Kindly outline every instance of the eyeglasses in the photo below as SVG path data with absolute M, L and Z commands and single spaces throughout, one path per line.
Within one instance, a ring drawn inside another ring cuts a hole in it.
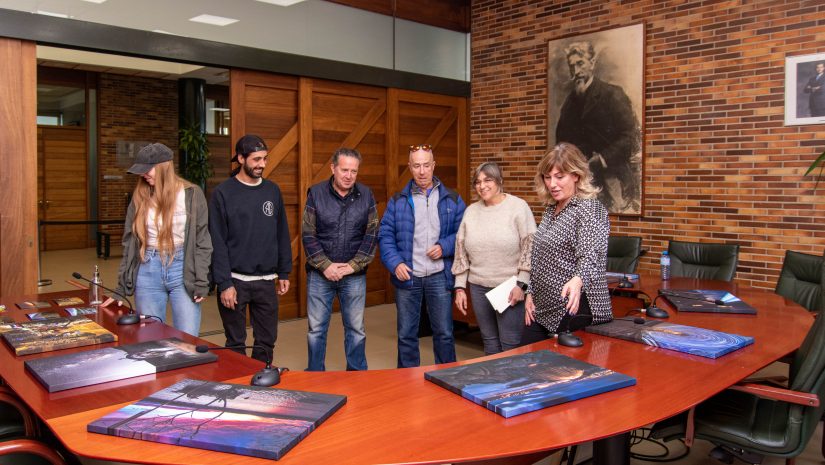
M 410 145 L 409 148 L 410 153 L 412 153 L 421 150 L 428 152 L 432 152 L 432 145 L 430 144 L 424 144 L 420 145 Z

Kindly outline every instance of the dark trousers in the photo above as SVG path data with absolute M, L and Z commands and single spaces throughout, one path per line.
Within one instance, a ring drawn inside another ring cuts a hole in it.
M 582 292 L 578 311 L 576 315 L 572 315 L 565 313 L 558 327 L 558 332 L 562 332 L 566 330 L 575 331 L 589 325 L 592 321 L 592 313 L 586 295 Z M 521 346 L 545 340 L 551 338 L 555 333 L 534 320 L 529 326 L 525 326 L 521 341 Z
M 237 303 L 234 310 L 228 308 L 223 305 L 218 294 L 218 307 L 227 340 L 226 347 L 245 355 L 246 351 L 242 347 L 246 345 L 246 308 L 249 307 L 250 320 L 253 331 L 254 347 L 252 351 L 252 358 L 265 362 L 271 362 L 274 357 L 274 345 L 277 338 L 278 320 L 278 299 L 274 280 L 244 281 L 233 279 L 234 286 L 237 294 Z

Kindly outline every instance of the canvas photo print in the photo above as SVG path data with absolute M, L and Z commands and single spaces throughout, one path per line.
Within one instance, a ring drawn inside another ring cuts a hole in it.
M 43 308 L 47 308 L 52 307 L 50 303 L 46 301 L 24 301 L 16 303 L 16 306 L 21 309 L 24 310 Z
M 117 336 L 93 321 L 83 316 L 78 317 L 58 318 L 39 321 L 33 321 L 20 323 L 2 332 L 2 337 L 14 350 L 17 356 L 104 343 L 117 341 Z
M 44 320 L 60 318 L 60 314 L 56 312 L 35 312 L 27 314 L 27 317 L 31 320 Z
M 542 350 L 533 352 L 432 371 L 425 373 L 425 379 L 464 397 L 506 418 L 637 384 L 635 378 L 553 352 Z
M 87 426 L 89 432 L 278 460 L 287 452 L 345 404 L 347 397 L 339 395 L 231 384 L 185 379 L 138 402 L 98 419 Z
M 81 305 L 85 302 L 83 299 L 76 297 L 63 297 L 54 299 L 55 303 L 59 306 L 63 307 L 71 305 Z
M 604 324 L 589 326 L 585 328 L 587 332 L 626 340 L 708 358 L 716 358 L 747 346 L 753 344 L 754 338 L 749 336 L 745 336 L 696 327 L 655 320 L 646 320 L 641 324 L 635 322 L 633 318 L 624 319 L 620 318 Z
M 69 307 L 65 309 L 70 316 L 92 315 L 97 313 L 97 309 L 94 307 Z
M 211 352 L 199 353 L 195 350 L 195 346 L 175 338 L 105 348 L 49 357 L 26 361 L 24 365 L 51 393 L 69 389 L 177 369 L 216 361 L 218 356 Z

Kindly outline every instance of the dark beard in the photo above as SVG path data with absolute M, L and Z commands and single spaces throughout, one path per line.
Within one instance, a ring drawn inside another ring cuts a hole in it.
M 255 174 L 254 169 L 250 167 L 246 164 L 242 164 L 242 168 L 246 175 L 248 176 L 252 179 L 257 179 L 263 177 L 260 175 Z

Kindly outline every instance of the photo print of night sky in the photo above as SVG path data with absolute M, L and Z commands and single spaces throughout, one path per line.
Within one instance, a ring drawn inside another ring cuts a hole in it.
M 635 378 L 546 350 L 542 350 L 424 373 L 426 379 L 507 418 L 548 407 L 636 384 Z
M 193 345 L 174 338 L 92 350 L 25 361 L 25 366 L 51 393 L 69 389 L 177 369 L 217 361 L 217 356 L 212 352 L 198 353 Z

